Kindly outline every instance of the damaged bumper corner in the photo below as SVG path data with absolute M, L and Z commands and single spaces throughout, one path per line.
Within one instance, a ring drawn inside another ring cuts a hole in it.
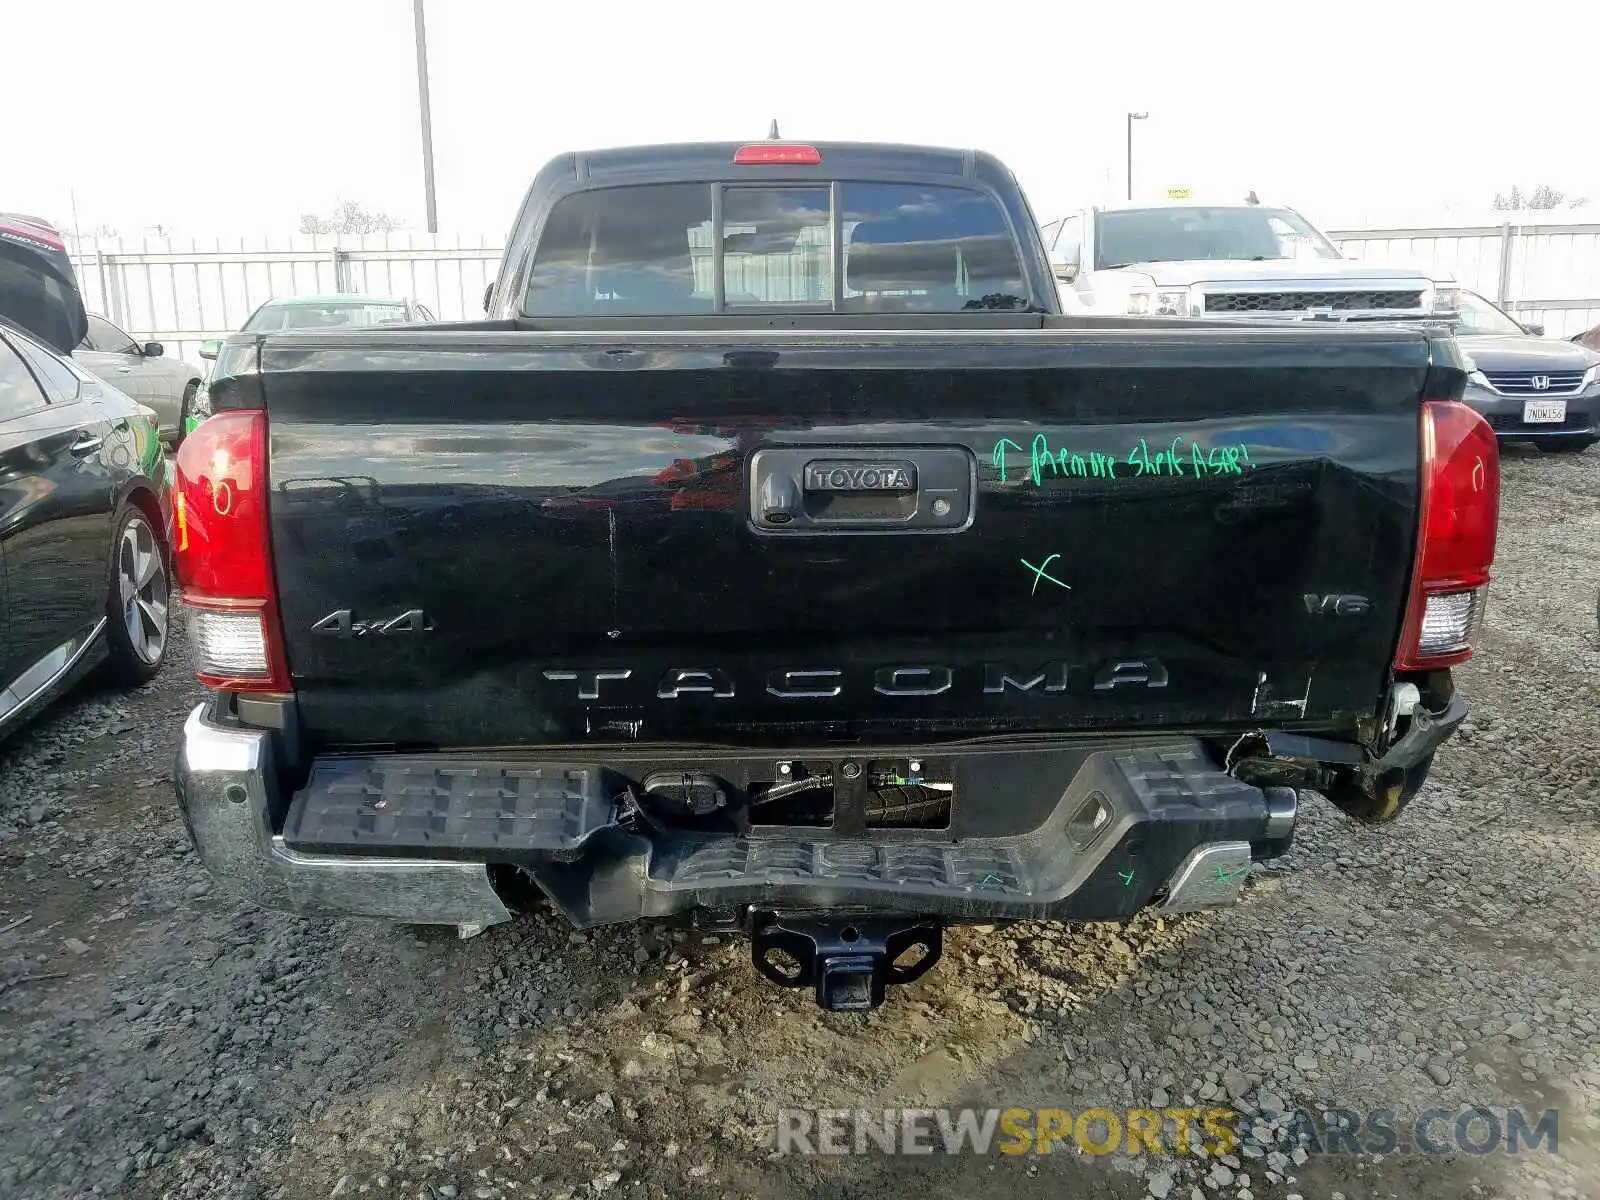
M 193 844 L 220 887 L 265 906 L 310 915 L 363 916 L 422 924 L 442 924 L 479 928 L 510 919 L 511 914 L 492 886 L 484 863 L 405 858 L 326 856 L 291 850 L 273 830 L 287 803 L 276 791 L 272 736 L 266 731 L 230 728 L 208 721 L 203 704 L 192 712 L 185 723 L 175 773 L 178 801 Z
M 1380 775 L 1391 771 L 1411 769 L 1424 761 L 1453 736 L 1469 712 L 1468 704 L 1458 696 L 1452 696 L 1443 710 L 1433 711 L 1419 704 L 1412 710 L 1409 728 L 1373 765 L 1374 773 Z

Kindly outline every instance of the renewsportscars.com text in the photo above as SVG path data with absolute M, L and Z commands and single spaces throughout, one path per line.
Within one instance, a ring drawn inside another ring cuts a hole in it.
M 779 1154 L 1046 1154 L 1059 1147 L 1094 1155 L 1230 1154 L 1240 1149 L 1242 1124 L 1248 1121 L 1249 1144 L 1289 1153 L 1299 1148 L 1309 1155 L 1516 1154 L 1529 1149 L 1558 1154 L 1558 1110 L 1547 1108 L 1532 1118 L 1517 1109 L 1431 1108 L 1404 1120 L 1391 1110 L 1328 1109 L 1321 1120 L 1306 1110 L 1244 1116 L 1230 1108 L 1092 1108 L 1074 1112 L 1066 1109 L 1013 1107 L 1004 1109 L 780 1109 L 776 1125 L 776 1148 Z

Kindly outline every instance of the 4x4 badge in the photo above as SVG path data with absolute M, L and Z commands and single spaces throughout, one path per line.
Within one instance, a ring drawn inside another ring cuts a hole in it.
M 342 609 L 329 614 L 311 626 L 313 633 L 342 638 L 357 638 L 371 635 L 390 636 L 431 632 L 436 627 L 421 609 L 409 610 L 392 618 L 363 621 L 354 620 L 352 610 Z

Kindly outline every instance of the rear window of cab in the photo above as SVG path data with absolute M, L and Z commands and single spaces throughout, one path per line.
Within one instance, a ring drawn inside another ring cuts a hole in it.
M 987 193 L 963 187 L 894 183 L 845 182 L 830 184 L 652 184 L 597 189 L 570 194 L 555 205 L 542 231 L 522 308 L 530 318 L 578 315 L 661 316 L 792 308 L 866 312 L 944 313 L 1027 309 L 1031 304 L 1014 236 L 999 204 Z

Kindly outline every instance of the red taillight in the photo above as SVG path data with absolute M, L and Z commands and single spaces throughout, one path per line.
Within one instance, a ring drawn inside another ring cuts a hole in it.
M 740 147 L 735 153 L 733 161 L 735 165 L 817 165 L 821 163 L 820 151 L 815 147 L 807 145 L 772 143 L 757 143 Z
M 1395 665 L 1399 670 L 1424 670 L 1454 665 L 1469 659 L 1482 617 L 1495 549 L 1498 520 L 1500 478 L 1496 437 L 1483 417 L 1460 402 L 1429 401 L 1422 406 L 1421 525 L 1410 601 Z
M 291 688 L 282 648 L 270 551 L 267 498 L 267 425 L 264 411 L 230 409 L 207 418 L 184 440 L 176 458 L 176 491 L 174 499 L 174 565 L 186 605 L 197 658 L 197 676 L 206 686 L 229 691 L 284 692 Z

